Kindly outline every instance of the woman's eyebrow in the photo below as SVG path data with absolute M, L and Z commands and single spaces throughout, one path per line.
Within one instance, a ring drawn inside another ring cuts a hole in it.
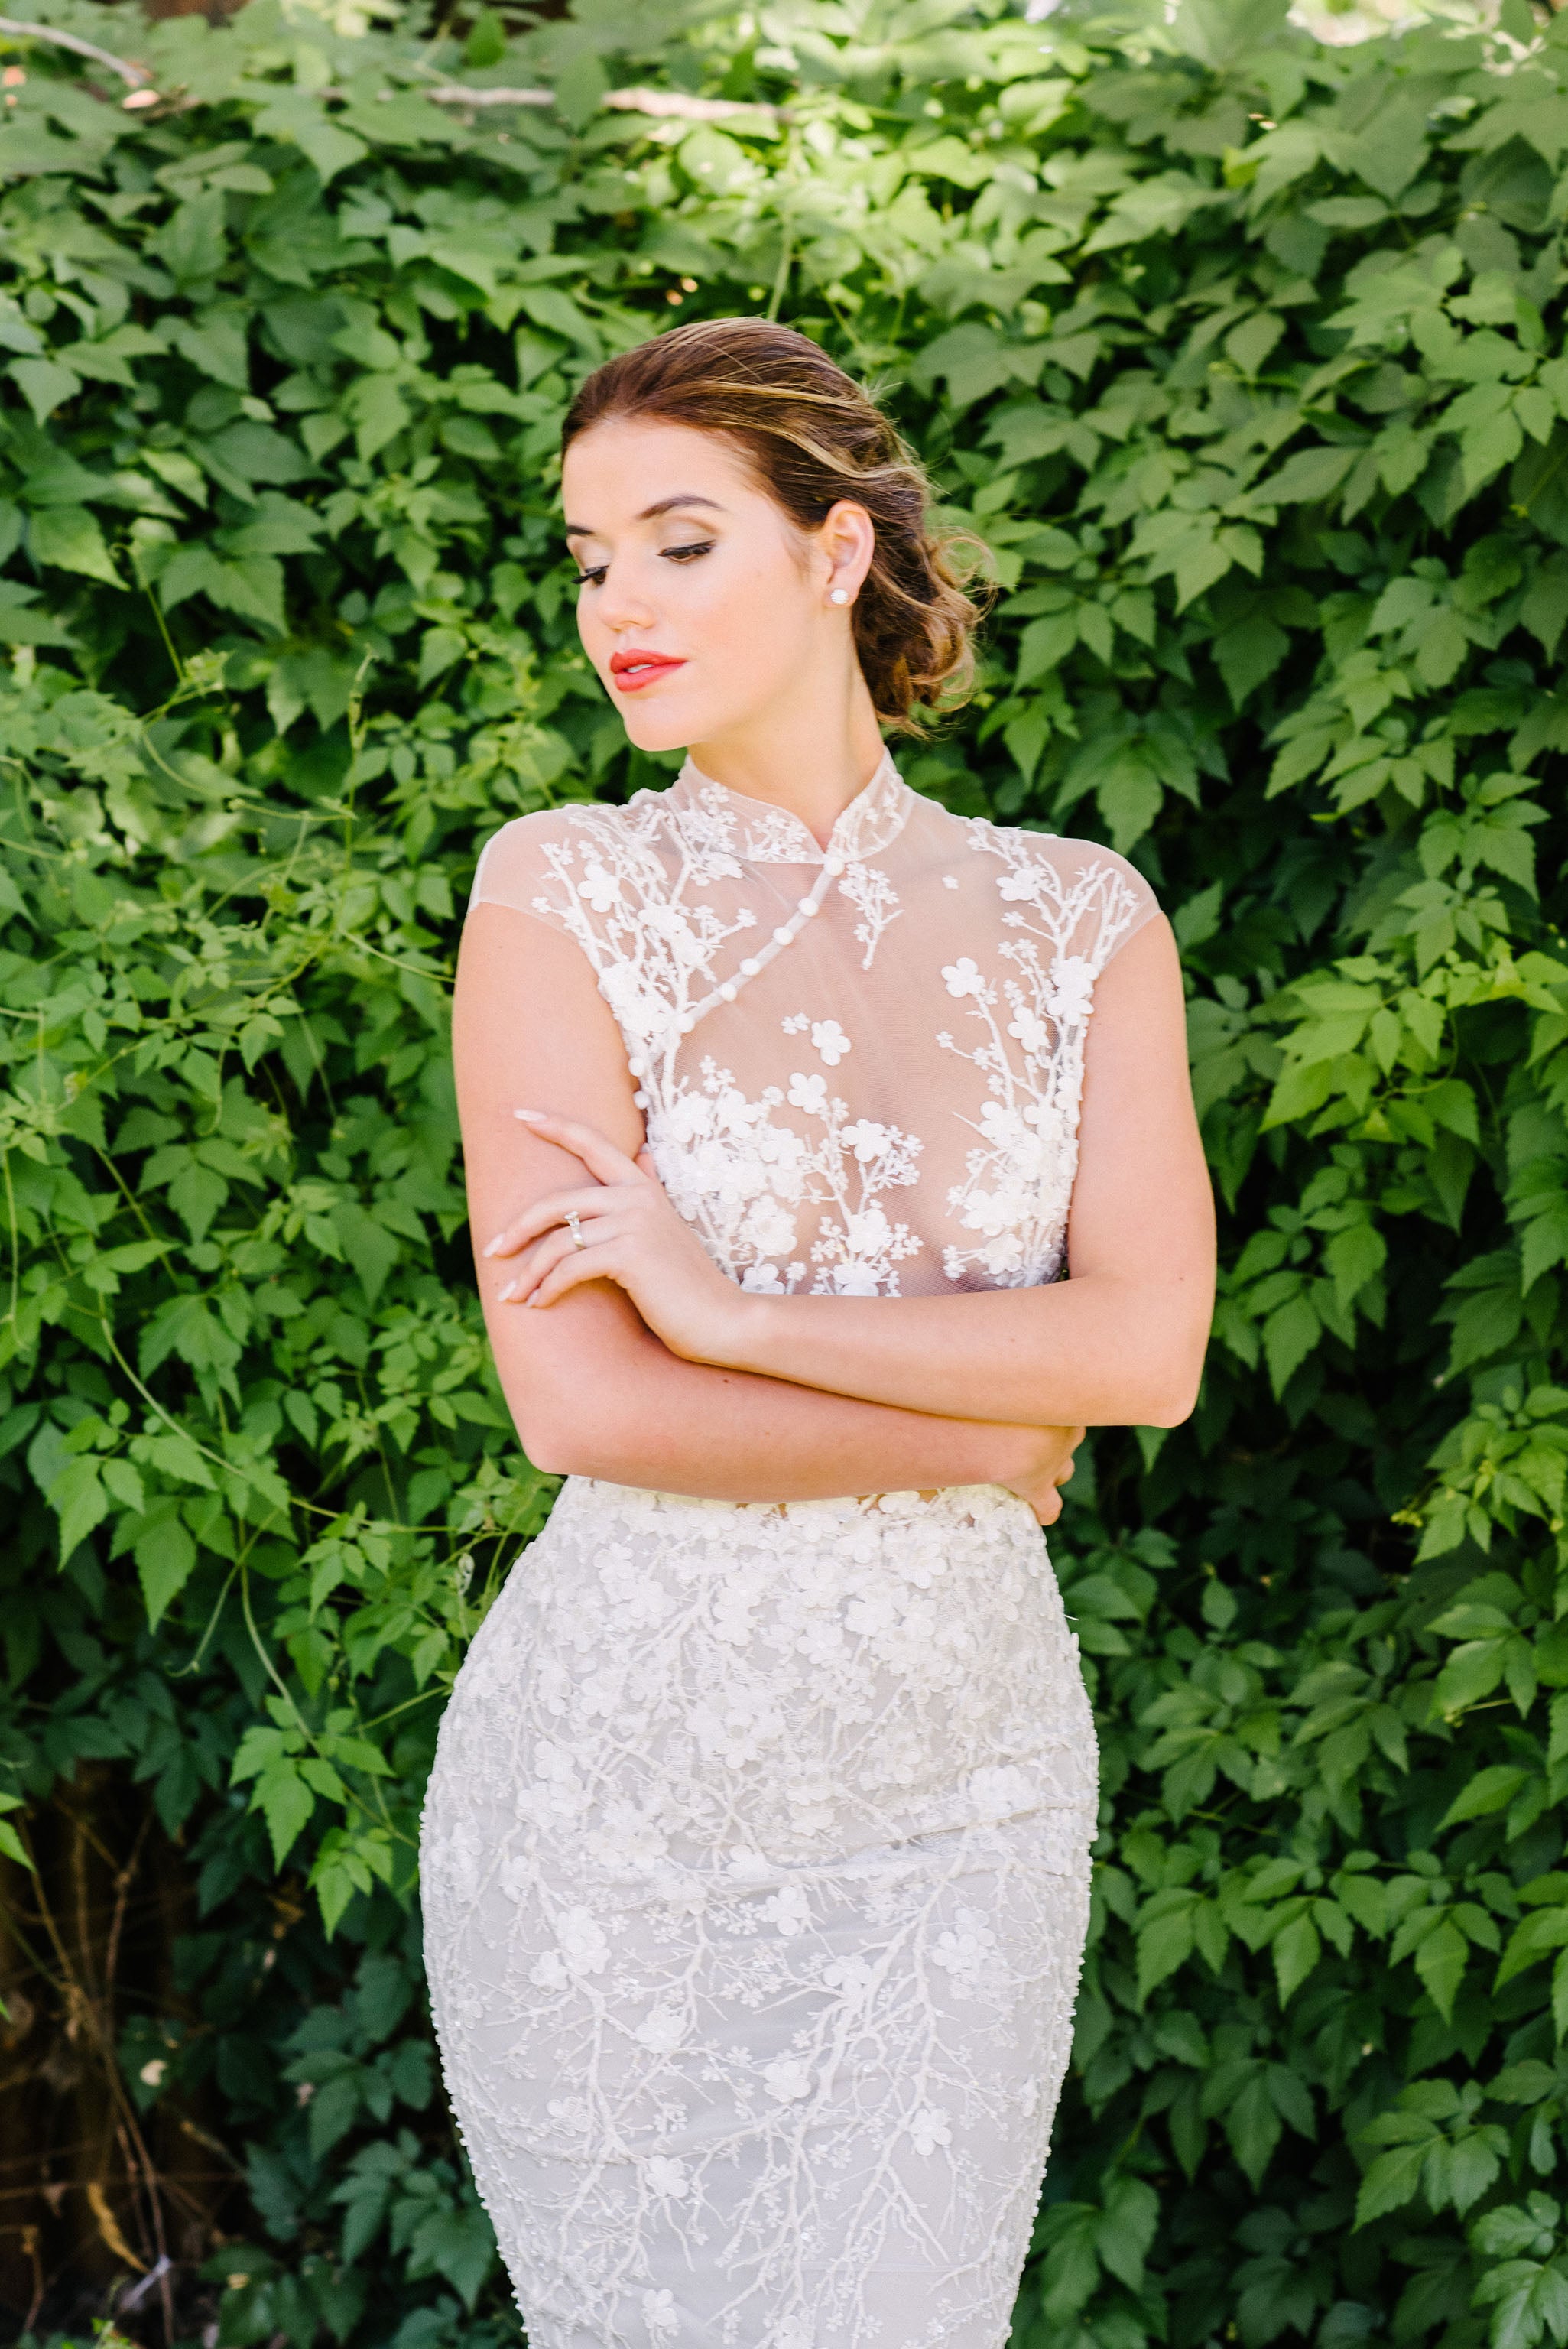
M 676 508 L 699 506 L 722 513 L 725 510 L 719 502 L 699 495 L 682 493 L 663 500 L 642 511 L 635 518 L 639 521 L 655 519 Z M 591 526 L 568 523 L 563 526 L 563 536 L 567 539 L 595 535 Z
M 639 521 L 657 518 L 676 508 L 686 506 L 700 506 L 720 513 L 725 510 L 717 502 L 696 494 L 680 494 L 665 499 L 644 510 L 638 516 Z

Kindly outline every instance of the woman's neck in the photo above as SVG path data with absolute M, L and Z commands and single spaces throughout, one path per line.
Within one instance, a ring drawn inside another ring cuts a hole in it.
M 739 793 L 779 807 L 797 816 L 825 848 L 838 818 L 872 781 L 884 755 L 882 735 L 868 690 L 857 667 L 851 691 L 833 698 L 841 706 L 823 708 L 819 696 L 793 709 L 775 709 L 688 746 L 691 759 L 703 774 Z

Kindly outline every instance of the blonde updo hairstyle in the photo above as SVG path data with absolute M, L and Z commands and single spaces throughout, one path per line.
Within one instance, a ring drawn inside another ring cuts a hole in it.
M 591 427 L 611 420 L 650 420 L 721 434 L 739 450 L 760 484 L 799 531 L 815 531 L 841 499 L 863 505 L 875 527 L 875 554 L 851 614 L 857 654 L 879 719 L 893 731 L 919 732 L 920 714 L 955 705 L 971 688 L 978 604 L 964 589 L 981 552 L 977 539 L 931 526 L 931 490 L 921 467 L 871 396 L 804 334 L 762 318 L 696 321 L 663 333 L 603 364 L 580 386 L 562 427 L 562 452 Z

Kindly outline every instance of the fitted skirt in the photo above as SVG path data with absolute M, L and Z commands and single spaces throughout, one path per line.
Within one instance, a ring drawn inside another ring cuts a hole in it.
M 534 2349 L 1004 2349 L 1070 2044 L 1097 1806 L 1093 1722 L 1041 1531 L 1024 1502 L 990 1485 L 790 1505 L 713 1503 L 572 1479 L 478 1633 L 444 1718 L 425 1809 L 421 1858 L 428 1971 L 447 2088 Z

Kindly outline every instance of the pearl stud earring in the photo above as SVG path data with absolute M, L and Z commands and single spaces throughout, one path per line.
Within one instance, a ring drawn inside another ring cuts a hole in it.
M 840 587 L 830 591 L 830 601 L 835 605 L 841 605 L 848 604 L 850 600 L 849 591 Z

